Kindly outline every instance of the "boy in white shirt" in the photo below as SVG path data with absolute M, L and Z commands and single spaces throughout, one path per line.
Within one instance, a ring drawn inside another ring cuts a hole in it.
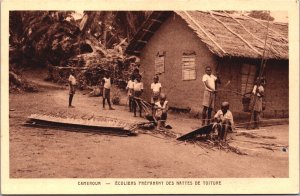
M 108 71 L 106 71 L 105 74 L 105 76 L 102 81 L 103 89 L 103 109 L 105 109 L 105 100 L 107 100 L 109 107 L 110 110 L 114 110 L 114 108 L 112 108 L 110 100 L 110 91 L 112 82 L 111 81 L 110 75 Z
M 202 80 L 204 84 L 205 88 L 203 98 L 203 102 L 202 121 L 202 126 L 204 126 L 207 121 L 207 125 L 209 125 L 210 124 L 211 114 L 214 107 L 215 97 L 215 93 L 216 87 L 215 89 L 216 84 L 215 84 L 216 82 L 220 83 L 220 81 L 217 77 L 212 74 L 212 70 L 210 66 L 207 66 L 205 70 L 206 74 L 204 75 L 203 76 Z
M 161 88 L 162 88 L 160 81 L 159 83 L 159 78 L 158 76 L 154 76 L 153 81 L 153 83 L 151 85 L 152 94 L 152 98 L 151 103 L 155 104 L 158 100 L 161 92 Z
M 76 89 L 76 85 L 77 83 L 76 79 L 74 75 L 74 71 L 73 68 L 70 72 L 70 75 L 68 80 L 69 84 L 69 106 L 70 108 L 74 108 L 74 106 L 72 104 L 73 97 L 75 93 Z
M 134 89 L 133 91 L 134 83 L 134 75 L 131 75 L 131 77 L 127 84 L 127 85 L 126 89 L 128 93 L 127 92 L 129 103 L 129 112 L 132 112 L 133 110 L 133 97 Z
M 229 130 L 233 130 L 234 129 L 234 125 L 233 116 L 230 110 L 229 109 L 229 103 L 227 102 L 223 102 L 221 106 L 221 109 L 215 114 L 214 118 L 215 122 L 213 125 L 213 131 L 217 130 L 218 134 L 218 139 L 221 140 L 226 141 L 227 133 Z
M 142 105 L 140 100 L 135 98 L 140 98 L 142 94 L 143 90 L 143 83 L 141 81 L 141 76 L 138 76 L 136 79 L 136 80 L 133 85 L 134 94 L 133 107 L 134 117 L 136 117 L 136 110 L 137 104 L 140 110 L 139 113 L 140 111 L 140 117 L 142 117 Z

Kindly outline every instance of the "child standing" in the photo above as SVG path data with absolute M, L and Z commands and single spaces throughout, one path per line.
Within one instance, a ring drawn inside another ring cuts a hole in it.
M 107 72 L 109 71 L 105 72 L 105 76 L 102 81 L 103 89 L 103 109 L 105 109 L 105 100 L 107 100 L 109 107 L 110 110 L 114 110 L 115 109 L 111 107 L 110 96 L 110 91 L 112 82 L 110 76 L 109 72 Z
M 158 101 L 161 91 L 162 85 L 161 87 L 161 83 L 159 81 L 159 77 L 156 75 L 155 77 L 154 75 L 153 82 L 151 85 L 152 94 L 152 98 L 151 103 L 154 104 Z
M 252 92 L 256 99 L 254 105 L 254 109 L 253 107 L 254 113 L 253 112 L 254 117 L 254 129 L 259 129 L 260 121 L 260 115 L 263 110 L 263 105 L 264 89 L 265 81 L 266 80 L 262 79 L 260 81 L 258 77 L 256 85 L 255 84 Z
M 134 81 L 134 76 L 133 74 L 127 84 L 126 90 L 128 91 L 129 107 L 129 112 L 132 112 L 133 110 L 133 95 L 134 89 L 133 91 Z
M 139 113 L 140 111 L 140 117 L 142 117 L 142 106 L 141 102 L 139 98 L 141 97 L 143 90 L 143 83 L 141 81 L 141 76 L 139 76 L 135 79 L 137 80 L 133 83 L 134 96 L 133 101 L 133 107 L 134 117 L 136 117 L 136 107 L 138 106 L 140 110 Z
M 76 89 L 76 79 L 74 75 L 74 71 L 73 68 L 70 72 L 70 75 L 68 80 L 69 84 L 69 106 L 70 108 L 74 108 L 74 106 L 72 104 L 73 97 L 75 93 Z

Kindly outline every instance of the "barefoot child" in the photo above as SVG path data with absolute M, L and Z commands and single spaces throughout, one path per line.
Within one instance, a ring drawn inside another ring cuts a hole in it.
M 138 105 L 139 109 L 140 117 L 142 117 L 142 105 L 140 100 L 138 99 L 141 97 L 143 90 L 143 83 L 141 81 L 141 76 L 138 76 L 136 79 L 136 80 L 133 85 L 134 94 L 133 103 L 133 107 L 134 117 L 136 117 L 136 108 Z
M 72 104 L 73 97 L 75 93 L 76 89 L 76 79 L 74 75 L 74 71 L 73 68 L 70 72 L 70 75 L 68 80 L 69 84 L 69 106 L 70 108 L 74 108 L 74 106 Z
M 105 76 L 102 81 L 103 89 L 103 109 L 105 109 L 105 100 L 107 100 L 109 107 L 110 110 L 114 110 L 114 108 L 112 108 L 110 100 L 110 96 L 111 82 L 112 84 L 111 80 L 110 75 L 108 71 L 106 71 Z
M 134 89 L 133 91 L 134 79 L 134 75 L 132 75 L 129 81 L 128 81 L 126 89 L 128 91 L 127 95 L 128 93 L 129 107 L 129 112 L 132 112 L 133 108 L 133 93 Z
M 168 105 L 168 101 L 166 99 L 166 95 L 162 93 L 160 96 L 159 100 L 156 102 L 154 107 L 155 111 L 155 117 L 157 121 L 157 129 L 161 129 L 160 128 L 165 126 L 165 123 L 167 119 Z
M 223 102 L 221 106 L 221 109 L 215 114 L 214 119 L 215 122 L 213 126 L 213 130 L 217 130 L 218 134 L 218 139 L 221 140 L 226 141 L 227 133 L 229 130 L 233 130 L 234 127 L 233 116 L 230 110 L 229 109 L 229 103 L 227 102 Z

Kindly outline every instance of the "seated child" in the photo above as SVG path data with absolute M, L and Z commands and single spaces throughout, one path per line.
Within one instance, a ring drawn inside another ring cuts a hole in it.
M 215 114 L 214 119 L 215 122 L 214 122 L 212 131 L 214 132 L 216 130 L 218 133 L 218 139 L 221 140 L 226 141 L 227 133 L 229 130 L 233 130 L 234 126 L 233 116 L 230 110 L 229 109 L 229 103 L 227 102 L 223 102 L 221 106 L 221 109 Z
M 157 121 L 157 129 L 158 129 L 162 126 L 164 127 L 167 119 L 168 105 L 168 101 L 166 99 L 166 95 L 162 93 L 161 92 L 159 100 L 155 103 L 154 107 L 155 111 L 155 117 Z

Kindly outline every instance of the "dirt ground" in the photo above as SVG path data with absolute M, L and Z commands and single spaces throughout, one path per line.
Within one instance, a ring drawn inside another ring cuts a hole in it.
M 241 129 L 229 135 L 231 145 L 236 147 L 249 155 L 239 155 L 235 153 L 217 149 L 209 150 L 190 143 L 180 143 L 175 140 L 141 133 L 136 136 L 125 137 L 113 136 L 92 133 L 76 132 L 43 128 L 26 127 L 22 125 L 30 114 L 55 114 L 62 113 L 72 116 L 92 115 L 114 117 L 132 122 L 145 120 L 141 118 L 134 118 L 126 106 L 113 106 L 117 109 L 113 111 L 100 109 L 102 97 L 89 97 L 83 92 L 78 91 L 74 98 L 75 108 L 68 108 L 68 91 L 65 87 L 39 81 L 41 92 L 35 93 L 10 94 L 10 110 L 9 118 L 10 128 L 9 132 L 10 148 L 10 178 L 17 178 L 217 178 L 238 178 L 261 177 L 267 178 L 271 177 L 278 178 L 288 177 L 288 160 L 289 156 L 288 147 L 288 125 L 283 125 L 268 127 L 264 127 L 259 130 L 248 131 Z M 186 133 L 200 126 L 199 120 L 190 118 L 179 114 L 170 114 L 169 122 L 173 127 L 173 131 L 177 133 Z

